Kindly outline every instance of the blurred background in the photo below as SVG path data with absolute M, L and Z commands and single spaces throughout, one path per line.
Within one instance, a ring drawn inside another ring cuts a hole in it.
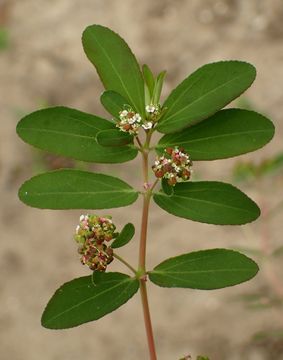
M 26 207 L 17 198 L 18 187 L 26 179 L 39 172 L 60 167 L 76 167 L 115 174 L 135 186 L 141 186 L 136 169 L 139 164 L 138 159 L 126 164 L 111 166 L 84 164 L 46 154 L 26 145 L 16 136 L 15 127 L 21 117 L 39 108 L 60 104 L 103 116 L 107 116 L 99 102 L 99 95 L 103 90 L 93 66 L 88 62 L 81 45 L 81 33 L 87 25 L 97 23 L 110 27 L 124 37 L 141 63 L 148 63 L 155 73 L 165 69 L 168 73 L 164 89 L 164 96 L 191 72 L 205 63 L 226 59 L 247 60 L 256 66 L 258 73 L 256 82 L 234 106 L 250 108 L 265 114 L 273 120 L 276 126 L 276 135 L 272 142 L 257 152 L 233 159 L 194 164 L 195 178 L 200 179 L 211 179 L 231 182 L 249 194 L 262 208 L 262 218 L 251 225 L 239 227 L 204 225 L 170 216 L 153 204 L 151 208 L 148 253 L 148 268 L 168 257 L 199 249 L 222 247 L 241 250 L 259 263 L 261 270 L 257 277 L 248 283 L 231 288 L 210 292 L 159 288 L 149 283 L 149 295 L 159 360 L 176 360 L 185 355 L 207 354 L 211 360 L 283 360 L 283 307 L 282 230 L 283 126 L 282 118 L 283 108 L 283 0 L 158 0 L 152 1 L 116 0 L 0 0 L 0 184 L 1 200 L 0 227 L 1 231 L 0 262 L 0 360 L 71 360 L 148 359 L 147 348 L 139 296 L 135 297 L 117 311 L 98 321 L 65 331 L 50 331 L 41 327 L 40 318 L 45 305 L 55 290 L 63 283 L 77 277 L 90 274 L 88 270 L 80 264 L 73 236 L 80 212 L 76 211 L 42 211 Z M 139 227 L 141 203 L 137 202 L 133 206 L 110 211 L 119 230 L 129 220 Z M 132 242 L 119 253 L 136 263 L 138 239 L 137 235 Z M 123 267 L 114 262 L 110 270 L 125 271 Z

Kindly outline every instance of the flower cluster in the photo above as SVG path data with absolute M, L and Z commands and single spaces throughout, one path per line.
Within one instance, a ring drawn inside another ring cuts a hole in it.
M 79 246 L 78 251 L 81 256 L 81 264 L 89 266 L 90 270 L 105 271 L 107 266 L 107 265 L 111 263 L 113 259 L 113 249 L 104 242 L 108 242 L 117 237 L 118 233 L 114 233 L 116 228 L 110 217 L 101 217 L 94 215 L 80 215 L 80 222 L 76 229 L 75 239 Z
M 161 114 L 161 108 L 160 104 L 156 105 L 151 104 L 146 106 L 146 112 L 149 119 L 148 123 L 151 123 L 151 128 L 154 124 L 154 123 L 158 121 Z
M 174 186 L 178 182 L 186 181 L 190 179 L 192 171 L 191 166 L 192 168 L 192 162 L 189 157 L 189 155 L 185 152 L 183 148 L 177 148 L 179 147 L 171 148 L 169 147 L 165 149 L 163 156 L 157 158 L 152 168 L 157 178 L 163 178 L 168 179 L 168 185 Z
M 161 109 L 160 105 L 146 105 L 147 120 L 142 119 L 141 114 L 134 112 L 132 108 L 128 107 L 125 109 L 119 112 L 119 121 L 116 126 L 123 132 L 127 132 L 133 135 L 137 135 L 141 126 L 144 130 L 148 130 L 153 127 L 155 122 L 158 120 L 161 113 Z
M 119 116 L 120 121 L 116 125 L 121 131 L 126 132 L 127 132 L 133 135 L 137 135 L 138 131 L 142 124 L 142 119 L 140 114 L 139 113 L 135 113 L 130 107 L 126 110 L 120 111 Z

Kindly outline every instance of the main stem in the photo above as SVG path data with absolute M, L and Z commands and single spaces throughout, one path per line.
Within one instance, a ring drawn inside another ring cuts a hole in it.
M 144 145 L 142 153 L 143 159 L 143 173 L 144 183 L 146 190 L 144 194 L 141 229 L 140 238 L 139 261 L 139 268 L 140 278 L 139 276 L 141 297 L 143 309 L 144 320 L 150 356 L 150 360 L 157 360 L 153 333 L 151 321 L 147 294 L 146 281 L 146 246 L 147 234 L 148 220 L 149 206 L 152 193 L 151 194 L 151 189 L 148 184 L 148 148 L 150 140 L 150 134 L 147 135 L 146 141 Z

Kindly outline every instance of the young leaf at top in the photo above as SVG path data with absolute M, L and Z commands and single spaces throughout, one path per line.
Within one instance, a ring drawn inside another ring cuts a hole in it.
M 201 121 L 212 115 L 243 93 L 254 81 L 256 74 L 256 70 L 251 64 L 238 61 L 223 61 L 205 65 L 197 70 L 188 77 L 174 89 L 164 103 L 163 107 L 167 109 L 157 126 L 157 130 L 163 133 L 169 133 L 176 132 Z
M 38 148 L 60 155 L 70 157 L 75 159 L 89 162 L 106 163 L 121 163 L 135 158 L 138 152 L 137 149 L 125 146 L 119 148 L 115 147 L 109 147 L 106 149 L 96 142 L 96 137 L 99 131 L 106 130 L 115 129 L 115 125 L 105 119 L 73 109 L 62 107 L 54 107 L 33 112 L 22 119 L 17 126 L 17 132 L 21 139 L 30 144 Z
M 99 281 L 95 282 L 92 281 L 92 276 L 78 278 L 66 283 L 57 290 L 47 305 L 43 313 L 41 323 L 45 328 L 54 329 L 65 329 L 74 327 L 98 319 L 115 310 L 128 301 L 137 291 L 139 287 L 139 283 L 137 279 L 133 278 L 121 273 L 116 272 L 110 273 L 103 272 L 99 274 Z
M 153 92 L 153 104 L 158 104 L 160 102 L 160 98 L 163 85 L 164 80 L 166 75 L 166 71 L 162 71 L 157 77 L 155 83 L 154 91 Z
M 274 134 L 274 126 L 270 120 L 263 116 L 255 112 L 246 110 L 234 109 L 222 110 L 200 123 L 176 133 L 164 135 L 160 140 L 157 147 L 157 151 L 161 153 L 164 148 L 178 146 L 182 147 L 189 153 L 192 160 L 212 160 L 232 157 L 259 149 L 271 140 Z
M 98 74 L 106 90 L 112 90 L 123 96 L 132 107 L 143 116 L 145 116 L 145 108 L 144 85 L 143 77 L 136 59 L 125 41 L 117 34 L 111 30 L 100 25 L 92 25 L 87 27 L 83 33 L 82 40 L 84 50 L 88 58 L 96 68 Z
M 239 225 L 254 221 L 260 214 L 260 210 L 256 204 L 246 195 L 238 189 L 230 184 L 212 181 L 203 181 L 201 182 L 186 182 L 177 184 L 174 188 L 173 194 L 169 196 L 162 192 L 155 193 L 153 197 L 156 204 L 166 211 L 173 215 L 188 219 L 195 221 L 211 224 L 222 225 Z
M 123 132 L 117 129 L 112 129 L 108 130 L 104 130 L 97 133 L 96 140 L 99 145 L 106 147 L 120 147 L 128 144 L 133 143 L 133 135 L 129 134 L 130 133 Z
M 108 90 L 108 91 L 103 92 L 100 98 L 101 103 L 108 112 L 115 118 L 114 120 L 119 119 L 119 112 L 123 110 L 125 107 L 129 106 L 128 101 L 119 94 L 117 92 Z
M 120 179 L 107 175 L 71 169 L 64 169 L 49 172 L 35 176 L 23 184 L 19 191 L 19 197 L 21 201 L 30 206 L 38 208 L 55 209 L 106 209 L 130 205 L 137 200 L 138 194 L 132 187 Z
M 150 100 L 152 98 L 155 84 L 155 80 L 154 76 L 152 72 L 148 66 L 149 65 L 144 64 L 142 68 L 143 75 L 145 80 L 145 83 L 148 89 L 149 93 Z
M 126 224 L 118 236 L 111 245 L 112 248 L 118 248 L 123 246 L 127 244 L 133 237 L 135 233 L 135 228 L 133 224 L 131 223 L 127 223 L 129 224 Z
M 221 249 L 209 249 L 190 253 L 171 258 L 164 261 L 149 272 L 149 277 L 151 281 L 160 286 L 165 287 L 177 287 L 197 289 L 208 290 L 217 289 L 235 285 L 246 281 L 254 277 L 257 273 L 259 269 L 256 263 L 246 256 L 233 250 Z

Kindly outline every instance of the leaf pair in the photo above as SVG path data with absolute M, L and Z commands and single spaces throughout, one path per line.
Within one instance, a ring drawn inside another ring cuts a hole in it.
M 24 183 L 20 189 L 19 194 L 20 199 L 28 205 L 39 208 L 58 209 L 106 209 L 130 205 L 137 200 L 138 194 L 130 185 L 119 179 L 111 176 L 70 169 L 64 169 L 50 172 L 36 176 Z M 215 224 L 243 224 L 254 220 L 259 216 L 260 211 L 256 204 L 238 189 L 229 184 L 218 182 L 186 182 L 188 183 L 177 184 L 172 195 L 168 195 L 162 191 L 154 194 L 154 200 L 161 208 L 174 215 L 200 222 Z
M 146 104 L 159 104 L 160 100 L 161 93 L 166 73 L 166 71 L 163 71 L 157 75 L 156 79 L 155 79 L 153 74 L 150 69 L 147 65 L 143 65 L 143 74 L 145 82 L 145 100 Z
M 57 290 L 49 302 L 42 316 L 42 325 L 48 328 L 55 329 L 60 329 L 73 327 L 91 321 L 96 320 L 111 312 L 119 307 L 127 301 L 138 291 L 139 285 L 139 281 L 124 274 L 118 273 L 104 273 L 94 272 L 93 277 L 87 276 L 70 281 Z M 248 280 L 255 276 L 258 270 L 257 264 L 244 255 L 231 250 L 221 249 L 210 249 L 182 255 L 172 258 L 166 260 L 149 272 L 149 277 L 151 281 L 159 286 L 166 287 L 177 287 L 208 290 L 213 289 L 217 289 L 235 285 Z
M 39 208 L 58 209 L 106 209 L 130 205 L 137 200 L 138 194 L 130 185 L 119 179 L 111 176 L 70 169 L 63 169 L 50 172 L 36 176 L 24 183 L 20 189 L 19 194 L 20 199 L 28 205 Z M 230 184 L 218 182 L 189 182 L 176 185 L 172 194 L 168 195 L 161 191 L 154 194 L 154 201 L 164 210 L 174 215 L 200 222 L 225 225 L 242 224 L 255 220 L 259 216 L 260 211 L 256 204 L 242 192 Z M 129 232 L 134 231 L 130 227 Z

